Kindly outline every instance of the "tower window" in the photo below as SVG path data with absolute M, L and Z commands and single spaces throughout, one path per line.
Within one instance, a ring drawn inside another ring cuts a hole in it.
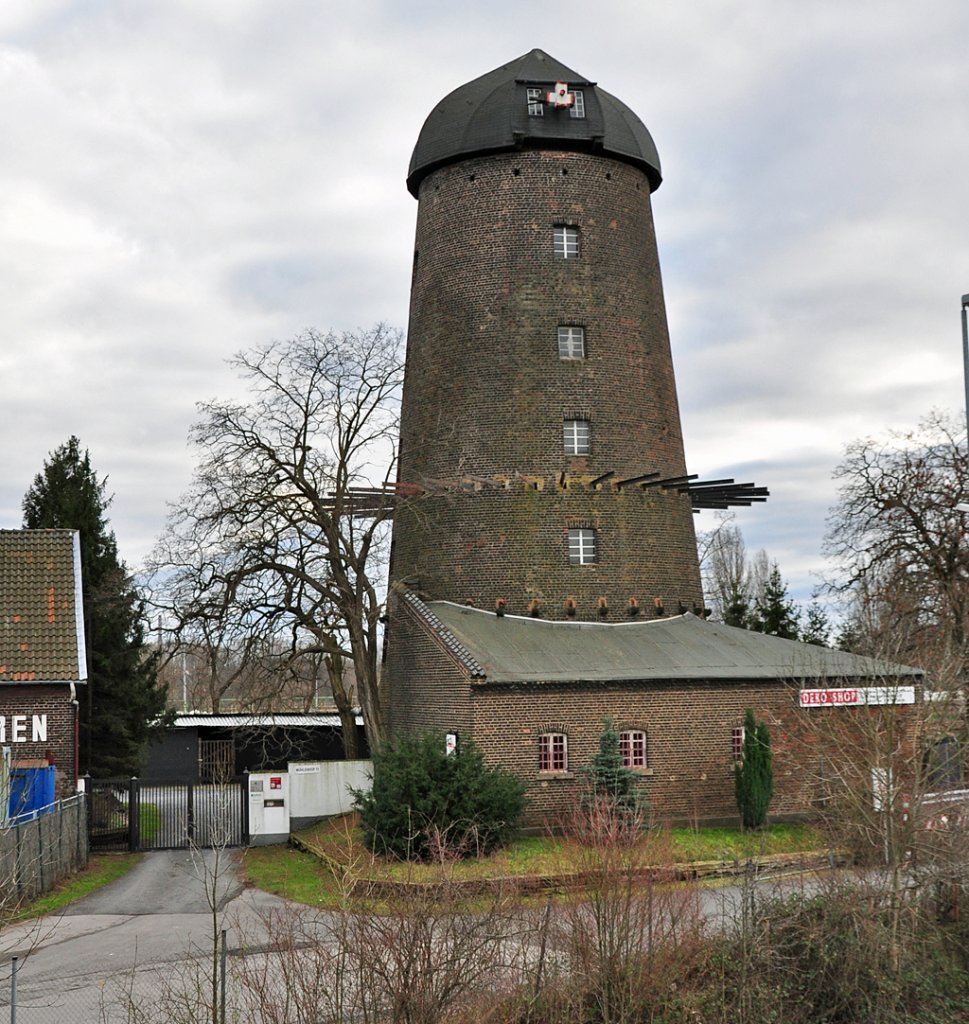
M 641 730 L 629 730 L 620 733 L 619 745 L 623 766 L 632 769 L 645 769 L 647 765 L 647 754 L 646 733 Z
M 554 225 L 553 242 L 554 252 L 557 257 L 567 259 L 577 258 L 579 254 L 579 246 L 578 229 L 572 226 L 560 225 Z
M 567 748 L 567 737 L 561 733 L 546 733 L 539 736 L 539 771 L 544 772 L 566 772 L 568 767 Z
M 568 530 L 568 542 L 569 562 L 574 565 L 593 564 L 597 562 L 597 549 L 596 530 L 588 528 L 578 528 Z
M 573 326 L 558 326 L 558 350 L 560 359 L 584 359 L 586 354 L 584 328 Z
M 565 419 L 563 426 L 564 450 L 567 455 L 587 455 L 590 451 L 591 430 L 589 421 L 580 419 Z
M 569 109 L 569 114 L 571 118 L 585 118 L 584 93 L 582 90 L 572 90 L 574 99 L 573 104 Z
M 544 90 L 540 88 L 526 88 L 527 97 L 528 115 L 536 117 L 542 117 L 544 113 Z

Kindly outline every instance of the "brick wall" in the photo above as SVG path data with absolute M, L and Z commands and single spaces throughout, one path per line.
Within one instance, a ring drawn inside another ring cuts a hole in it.
M 473 732 L 470 676 L 441 644 L 439 637 L 429 631 L 410 606 L 397 594 L 390 594 L 387 644 L 387 675 L 391 688 L 386 704 L 389 728 L 392 734 L 420 733 L 428 731 L 441 733 L 458 732 L 463 738 L 471 738 Z
M 518 611 L 537 598 L 546 617 L 563 618 L 566 598 L 576 597 L 579 618 L 593 618 L 600 595 L 618 615 L 632 596 L 644 605 L 660 598 L 667 608 L 701 604 L 693 521 L 688 496 L 587 483 L 611 469 L 615 481 L 654 471 L 665 477 L 684 473 L 685 464 L 660 273 L 652 222 L 648 179 L 635 167 L 589 154 L 534 150 L 469 159 L 435 171 L 421 183 L 402 421 L 400 477 L 405 482 L 505 477 L 508 488 L 495 491 L 479 483 L 480 490 L 429 498 L 397 512 L 391 578 L 416 577 L 424 595 L 491 607 L 502 596 Z M 568 566 L 565 534 L 571 526 L 597 529 L 601 556 L 596 566 Z M 566 417 L 591 421 L 591 453 L 572 457 L 564 455 L 562 429 Z M 578 325 L 586 330 L 587 359 L 562 361 L 558 356 L 557 326 Z M 552 246 L 553 226 L 563 222 L 579 228 L 579 259 L 555 259 Z M 563 473 L 573 481 L 567 488 L 558 483 Z
M 618 730 L 637 729 L 647 733 L 648 765 L 638 784 L 658 821 L 735 820 L 734 765 L 731 741 L 733 728 L 741 726 L 748 706 L 769 725 L 774 757 L 774 796 L 770 810 L 771 816 L 793 816 L 809 813 L 823 794 L 825 774 L 853 749 L 847 744 L 837 747 L 823 742 L 835 723 L 841 728 L 859 727 L 875 713 L 884 715 L 885 709 L 799 709 L 797 684 L 766 682 L 657 683 L 589 685 L 484 686 L 475 688 L 475 740 L 491 763 L 506 765 L 526 781 L 529 800 L 529 824 L 536 825 L 566 813 L 577 804 L 588 780 L 581 770 L 588 767 L 596 751 L 603 717 L 610 716 Z M 564 732 L 568 738 L 569 772 L 562 777 L 538 772 L 538 737 L 544 732 Z M 893 708 L 901 730 L 911 744 L 913 708 Z
M 0 738 L 0 746 L 10 746 L 12 762 L 43 759 L 50 751 L 57 768 L 57 798 L 74 794 L 74 760 L 75 756 L 74 733 L 74 708 L 71 702 L 70 689 L 67 685 L 22 684 L 0 686 L 0 712 L 3 728 Z M 46 716 L 46 739 L 35 738 L 35 716 Z

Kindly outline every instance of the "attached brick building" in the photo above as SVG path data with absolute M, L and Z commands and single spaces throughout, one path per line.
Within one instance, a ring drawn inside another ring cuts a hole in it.
M 662 176 L 650 132 L 625 104 L 538 49 L 455 90 L 428 117 L 413 153 L 407 187 L 419 199 L 391 571 L 387 664 L 391 730 L 430 731 L 474 739 L 489 760 L 512 767 L 528 782 L 532 818 L 573 805 L 605 715 L 621 729 L 626 759 L 638 772 L 656 810 L 669 817 L 725 818 L 735 814 L 732 777 L 737 735 L 747 706 L 774 723 L 783 737 L 786 717 L 800 714 L 801 691 L 865 693 L 857 681 L 877 673 L 904 702 L 915 698 L 910 671 L 704 622 L 693 510 L 764 499 L 765 490 L 729 481 L 697 482 L 687 474 L 650 198 Z M 811 799 L 782 742 L 776 812 L 802 811 Z
M 395 639 L 401 656 L 396 664 L 408 698 L 393 700 L 395 727 L 415 731 L 433 730 L 475 742 L 490 763 L 504 765 L 526 780 L 531 824 L 576 805 L 587 780 L 583 772 L 595 754 L 604 716 L 610 717 L 621 737 L 625 762 L 638 774 L 640 790 L 660 820 L 722 820 L 735 818 L 733 773 L 741 751 L 744 714 L 749 706 L 770 725 L 775 755 L 774 815 L 799 816 L 824 794 L 829 752 L 819 738 L 849 715 L 865 715 L 867 706 L 914 705 L 920 680 L 919 671 L 702 620 L 690 613 L 659 619 L 613 624 L 564 622 L 495 614 L 443 601 L 425 602 L 408 590 L 396 600 Z
M 73 794 L 77 777 L 77 686 L 87 679 L 82 603 L 79 535 L 75 530 L 0 530 L 0 747 L 9 747 L 13 766 L 50 762 L 57 766 L 57 796 Z

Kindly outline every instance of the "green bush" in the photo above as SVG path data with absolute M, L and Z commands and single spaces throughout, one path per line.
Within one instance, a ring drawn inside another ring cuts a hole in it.
M 769 805 L 773 794 L 773 776 L 771 743 L 766 723 L 756 721 L 752 710 L 748 709 L 745 716 L 742 762 L 735 767 L 735 782 L 736 798 L 744 828 L 759 828 L 766 822 Z
M 500 769 L 486 766 L 479 750 L 470 743 L 461 744 L 453 754 L 446 754 L 443 737 L 428 734 L 420 737 L 405 737 L 373 754 L 373 786 L 369 792 L 354 791 L 367 846 L 373 852 L 408 859 L 428 860 L 444 855 L 472 856 L 494 850 L 515 830 L 524 807 L 524 788 L 519 779 Z

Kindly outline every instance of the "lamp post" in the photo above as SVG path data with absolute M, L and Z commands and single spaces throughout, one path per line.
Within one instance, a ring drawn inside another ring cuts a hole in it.
M 963 294 L 961 301 L 961 314 L 963 349 L 964 367 L 964 382 L 966 397 L 965 409 L 967 424 L 967 442 L 969 442 L 969 326 L 967 326 L 967 307 L 969 307 L 969 294 Z

